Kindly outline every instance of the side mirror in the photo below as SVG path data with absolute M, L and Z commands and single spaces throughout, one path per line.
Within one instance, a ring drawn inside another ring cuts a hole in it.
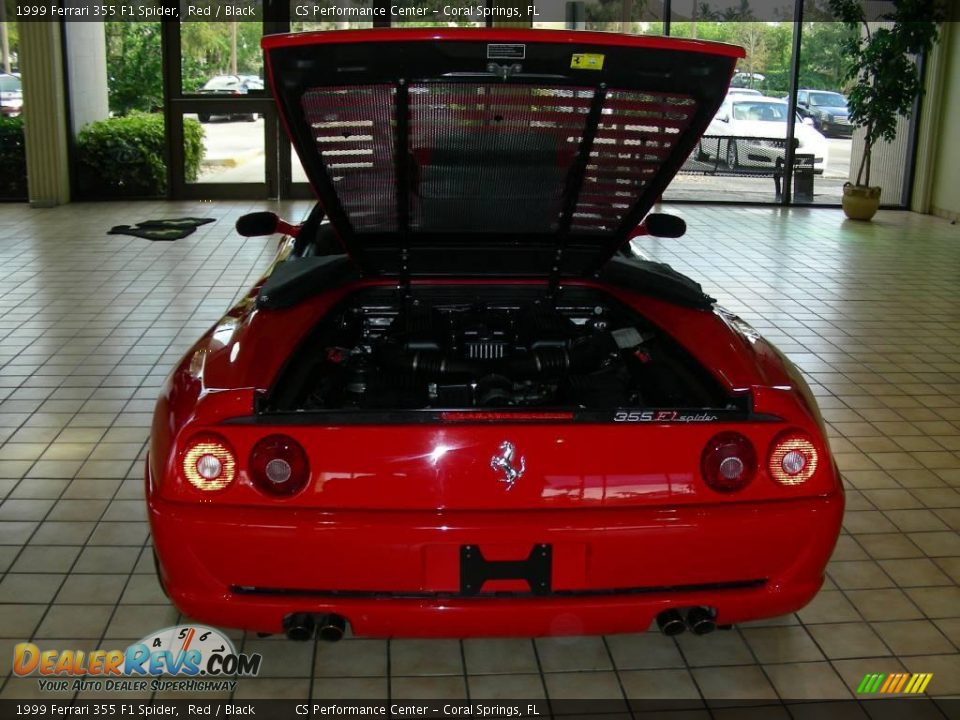
M 257 237 L 271 235 L 278 231 L 281 220 L 275 213 L 267 211 L 262 211 L 246 214 L 238 219 L 235 226 L 238 233 L 245 237 Z
M 661 213 L 650 213 L 631 235 L 630 239 L 647 235 L 666 238 L 677 238 L 683 236 L 686 231 L 686 222 L 681 218 L 673 215 Z
M 803 117 L 802 121 L 801 121 L 803 125 L 812 126 L 814 126 L 814 122 L 812 118 L 808 117 Z
M 723 122 L 729 122 L 729 116 L 725 115 L 721 115 L 717 119 Z
M 235 227 L 238 233 L 245 237 L 261 237 L 278 233 L 297 237 L 301 225 L 292 225 L 282 219 L 274 213 L 269 211 L 260 211 L 241 216 L 237 221 Z

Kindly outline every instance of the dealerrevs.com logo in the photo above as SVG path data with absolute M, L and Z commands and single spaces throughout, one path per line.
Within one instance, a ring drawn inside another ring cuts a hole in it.
M 216 629 L 198 625 L 172 626 L 151 634 L 124 649 L 95 650 L 87 652 L 80 650 L 41 649 L 33 643 L 20 643 L 14 647 L 13 672 L 19 676 L 39 675 L 40 690 L 57 691 L 95 690 L 102 691 L 161 690 L 206 691 L 234 690 L 236 683 L 235 677 L 252 677 L 258 675 L 263 657 L 258 653 L 250 654 L 238 653 L 231 640 Z

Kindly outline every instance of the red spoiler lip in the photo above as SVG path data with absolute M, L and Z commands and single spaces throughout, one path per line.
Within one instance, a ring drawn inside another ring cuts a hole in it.
M 630 36 L 621 34 L 593 31 L 574 31 L 481 28 L 397 28 L 393 29 L 366 29 L 279 34 L 264 36 L 261 41 L 261 47 L 266 50 L 324 43 L 368 42 L 372 43 L 424 41 L 526 42 L 547 41 L 560 44 L 581 45 L 586 44 L 701 52 L 739 59 L 746 57 L 745 49 L 740 46 L 718 42 L 655 36 Z

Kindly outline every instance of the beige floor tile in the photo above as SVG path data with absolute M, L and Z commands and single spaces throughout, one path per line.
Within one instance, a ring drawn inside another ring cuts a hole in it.
M 24 640 L 29 639 L 47 610 L 46 604 L 5 604 L 0 606 L 0 637 Z
M 915 509 L 913 510 L 889 510 L 884 513 L 889 520 L 901 531 L 907 533 L 921 533 L 947 530 L 947 525 L 931 511 L 926 509 Z
M 239 680 L 234 696 L 234 700 L 291 699 L 304 699 L 310 696 L 311 681 L 306 678 L 283 678 L 279 679 L 273 678 L 244 678 Z
M 689 667 L 708 666 L 737 665 L 753 664 L 754 660 L 752 653 L 737 630 L 718 630 L 708 635 L 702 636 L 697 636 L 690 633 L 685 633 L 677 637 L 679 647 Z
M 960 617 L 960 587 L 931 587 L 929 588 L 917 588 L 907 589 L 906 593 L 925 615 L 932 619 Z
M 827 569 L 829 576 L 840 589 L 865 589 L 891 587 L 893 583 L 876 562 L 868 561 L 851 561 L 847 562 L 830 562 Z
M 857 535 L 856 540 L 873 559 L 878 560 L 884 559 L 917 558 L 924 557 L 923 552 L 903 534 L 897 533 L 886 533 L 888 534 L 864 535 Z
M 467 696 L 465 680 L 462 676 L 438 676 L 396 677 L 392 678 L 390 688 L 392 701 L 415 700 L 465 700 Z
M 862 623 L 835 623 L 823 625 L 808 625 L 807 629 L 825 655 L 831 659 L 878 657 L 890 655 L 890 651 L 869 625 Z
M 537 638 L 536 643 L 537 651 L 543 672 L 613 670 L 610 655 L 602 638 L 596 637 L 561 637 L 559 638 Z
M 356 700 L 360 698 L 367 700 L 385 700 L 389 698 L 388 681 L 387 677 L 373 677 L 369 678 L 317 678 L 313 680 L 312 689 L 312 698 L 317 701 L 334 700 Z
M 113 613 L 114 607 L 107 605 L 52 605 L 36 632 L 36 636 L 42 638 L 50 638 L 71 637 L 97 639 L 101 638 Z
M 860 619 L 860 615 L 843 592 L 835 590 L 820 591 L 807 606 L 798 612 L 800 619 L 804 624 L 855 621 Z
M 390 654 L 391 671 L 394 676 L 442 675 L 462 675 L 464 671 L 460 643 L 456 640 L 415 640 L 397 640 L 391 641 L 389 650 Z
M 615 665 L 618 670 L 684 667 L 684 659 L 679 650 L 674 638 L 665 636 L 658 632 L 651 631 L 646 633 L 616 635 L 607 637 L 607 643 Z
M 603 704 L 608 712 L 618 712 L 621 708 L 625 709 L 624 692 L 616 673 L 609 671 L 597 671 L 595 672 L 548 673 L 543 675 L 548 697 L 553 701 L 561 701 L 553 707 L 556 714 L 565 714 L 589 711 L 589 706 L 574 703 L 570 706 L 562 701 L 579 700 L 595 700 L 610 701 Z
M 845 513 L 843 525 L 845 531 L 854 535 L 873 533 L 885 533 L 896 532 L 897 528 L 884 514 L 876 510 L 858 511 L 849 511 Z
M 462 641 L 466 668 L 468 675 L 524 673 L 538 673 L 539 669 L 532 640 L 527 639 L 492 639 L 470 639 Z
M 902 590 L 890 588 L 891 589 L 865 590 L 854 590 L 846 592 L 847 597 L 867 621 L 901 620 L 920 618 L 922 614 L 916 606 Z
M 934 623 L 926 620 L 883 622 L 873 623 L 872 627 L 896 655 L 901 656 L 937 653 L 952 653 L 955 649 L 949 640 Z
M 471 699 L 478 700 L 515 700 L 519 698 L 526 700 L 536 700 L 545 699 L 546 695 L 543 680 L 537 672 L 532 674 L 484 675 L 468 675 L 467 680 Z
M 696 668 L 692 670 L 693 676 L 704 698 L 708 700 L 768 700 L 777 698 L 776 692 L 759 666 L 748 666 L 746 667 L 716 667 Z
M 818 660 L 822 659 L 823 655 L 805 629 L 800 626 L 787 626 L 789 627 L 751 628 L 743 630 L 744 637 L 760 663 L 789 663 Z
M 839 537 L 831 559 L 837 561 L 867 560 L 869 557 L 865 551 L 853 536 L 844 534 Z
M 924 558 L 912 558 L 910 559 L 902 559 L 882 560 L 879 564 L 898 586 L 903 587 L 946 585 L 953 584 L 950 578 L 931 560 Z
M 314 667 L 314 677 L 377 677 L 386 675 L 388 649 L 386 640 L 350 638 L 336 643 L 320 642 L 316 644 Z
M 629 699 L 648 700 L 698 700 L 701 696 L 699 691 L 689 671 L 684 669 L 662 669 L 658 670 L 646 670 L 624 671 L 619 673 L 624 692 Z
M 819 700 L 847 698 L 851 696 L 851 691 L 831 665 L 826 662 L 807 662 L 770 665 L 764 669 L 782 700 Z
M 909 538 L 929 557 L 939 557 L 960 556 L 960 534 L 954 531 L 945 531 L 943 532 L 917 532 L 908 534 Z

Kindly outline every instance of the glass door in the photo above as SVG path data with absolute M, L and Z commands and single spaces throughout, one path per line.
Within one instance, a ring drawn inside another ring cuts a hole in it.
M 165 24 L 168 35 L 165 47 L 176 49 L 167 56 L 168 116 L 170 135 L 173 196 L 179 198 L 276 198 L 279 186 L 277 159 L 277 123 L 273 103 L 266 89 L 260 40 L 264 30 L 263 22 L 219 22 L 186 22 Z

